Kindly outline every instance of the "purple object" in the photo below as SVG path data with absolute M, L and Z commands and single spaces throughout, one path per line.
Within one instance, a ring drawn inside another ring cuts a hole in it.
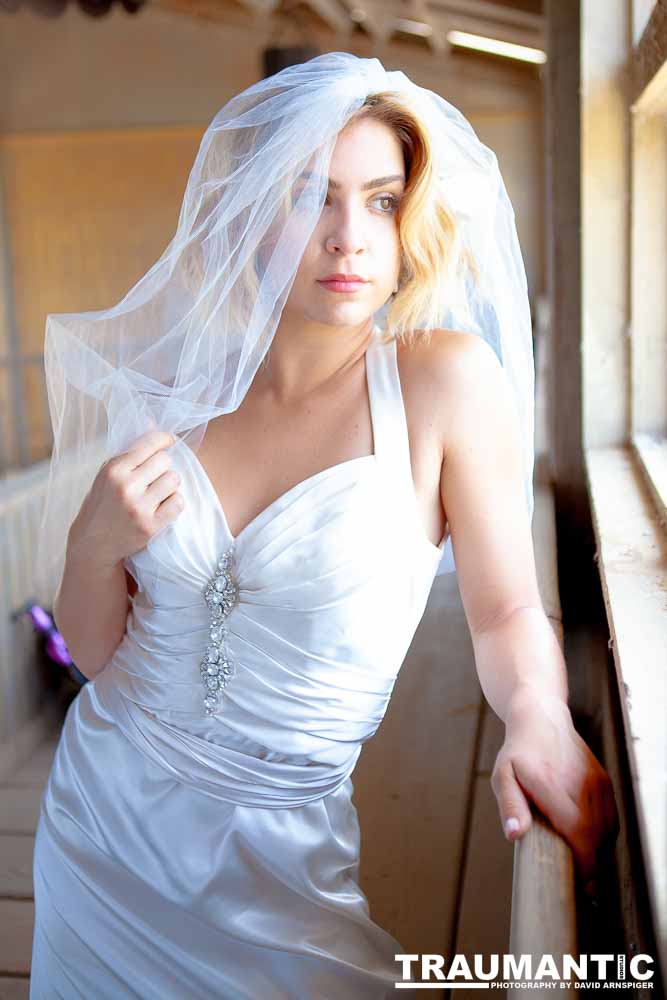
M 51 617 L 41 606 L 34 604 L 28 610 L 28 615 L 31 619 L 34 626 L 40 631 L 45 632 L 55 625 Z
M 35 629 L 46 636 L 46 651 L 48 656 L 59 665 L 68 667 L 74 663 L 62 636 L 58 631 L 52 618 L 47 611 L 37 604 L 30 604 L 25 612 L 30 619 Z
M 48 654 L 54 661 L 63 666 L 70 666 L 73 662 L 63 638 L 58 631 L 54 629 L 47 639 L 46 648 Z

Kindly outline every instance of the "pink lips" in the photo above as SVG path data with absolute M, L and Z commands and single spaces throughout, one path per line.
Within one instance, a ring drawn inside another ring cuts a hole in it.
M 343 292 L 357 291 L 367 283 L 364 279 L 357 275 L 349 274 L 335 274 L 320 280 L 319 283 L 332 291 Z

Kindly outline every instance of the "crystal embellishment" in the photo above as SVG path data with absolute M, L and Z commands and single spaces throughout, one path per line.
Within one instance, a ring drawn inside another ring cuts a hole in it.
M 216 572 L 206 585 L 204 595 L 210 613 L 209 642 L 200 669 L 205 691 L 204 706 L 206 715 L 213 715 L 219 707 L 222 692 L 235 672 L 235 667 L 225 647 L 228 631 L 225 620 L 238 600 L 238 587 L 232 572 L 234 546 L 232 544 L 218 560 Z

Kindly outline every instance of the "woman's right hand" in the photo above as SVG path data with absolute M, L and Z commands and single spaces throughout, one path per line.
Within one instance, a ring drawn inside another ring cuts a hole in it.
M 171 468 L 172 460 L 165 450 L 176 441 L 171 433 L 157 430 L 147 432 L 140 436 L 130 448 L 104 463 L 98 472 L 70 529 L 67 549 L 99 565 L 113 566 L 145 547 L 152 536 L 178 517 L 184 507 L 184 500 L 177 488 L 180 482 L 180 475 Z

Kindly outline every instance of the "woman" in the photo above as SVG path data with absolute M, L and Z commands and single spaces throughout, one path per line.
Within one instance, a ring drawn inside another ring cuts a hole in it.
M 58 441 L 80 426 L 79 445 L 92 443 L 103 405 L 110 451 L 72 519 L 55 614 L 76 663 L 90 679 L 69 709 L 43 801 L 35 848 L 35 920 L 31 996 L 377 998 L 394 995 L 401 944 L 373 921 L 358 882 L 360 838 L 351 776 L 363 744 L 378 728 L 448 543 L 452 545 L 483 691 L 507 728 L 492 780 L 508 837 L 524 835 L 532 798 L 571 844 L 585 879 L 594 871 L 596 848 L 617 822 L 610 780 L 571 725 L 564 663 L 539 599 L 526 494 L 526 429 L 511 389 L 524 387 L 507 316 L 526 324 L 523 275 L 507 261 L 514 246 L 494 160 L 485 160 L 492 183 L 476 189 L 472 220 L 500 219 L 486 261 L 494 317 L 494 343 L 454 327 L 412 327 L 411 318 L 428 315 L 440 287 L 453 316 L 475 318 L 480 243 L 464 238 L 463 216 L 441 198 L 437 134 L 402 74 L 387 74 L 378 62 L 335 52 L 284 72 L 241 94 L 217 123 L 218 143 L 204 141 L 186 192 L 179 233 L 149 283 L 110 312 L 53 318 L 46 356 L 68 357 L 67 385 L 50 380 Z M 471 131 L 455 133 L 466 156 L 483 150 Z M 389 304 L 387 327 L 401 336 L 384 338 L 376 317 Z M 94 419 L 67 421 L 67 413 L 85 404 Z

